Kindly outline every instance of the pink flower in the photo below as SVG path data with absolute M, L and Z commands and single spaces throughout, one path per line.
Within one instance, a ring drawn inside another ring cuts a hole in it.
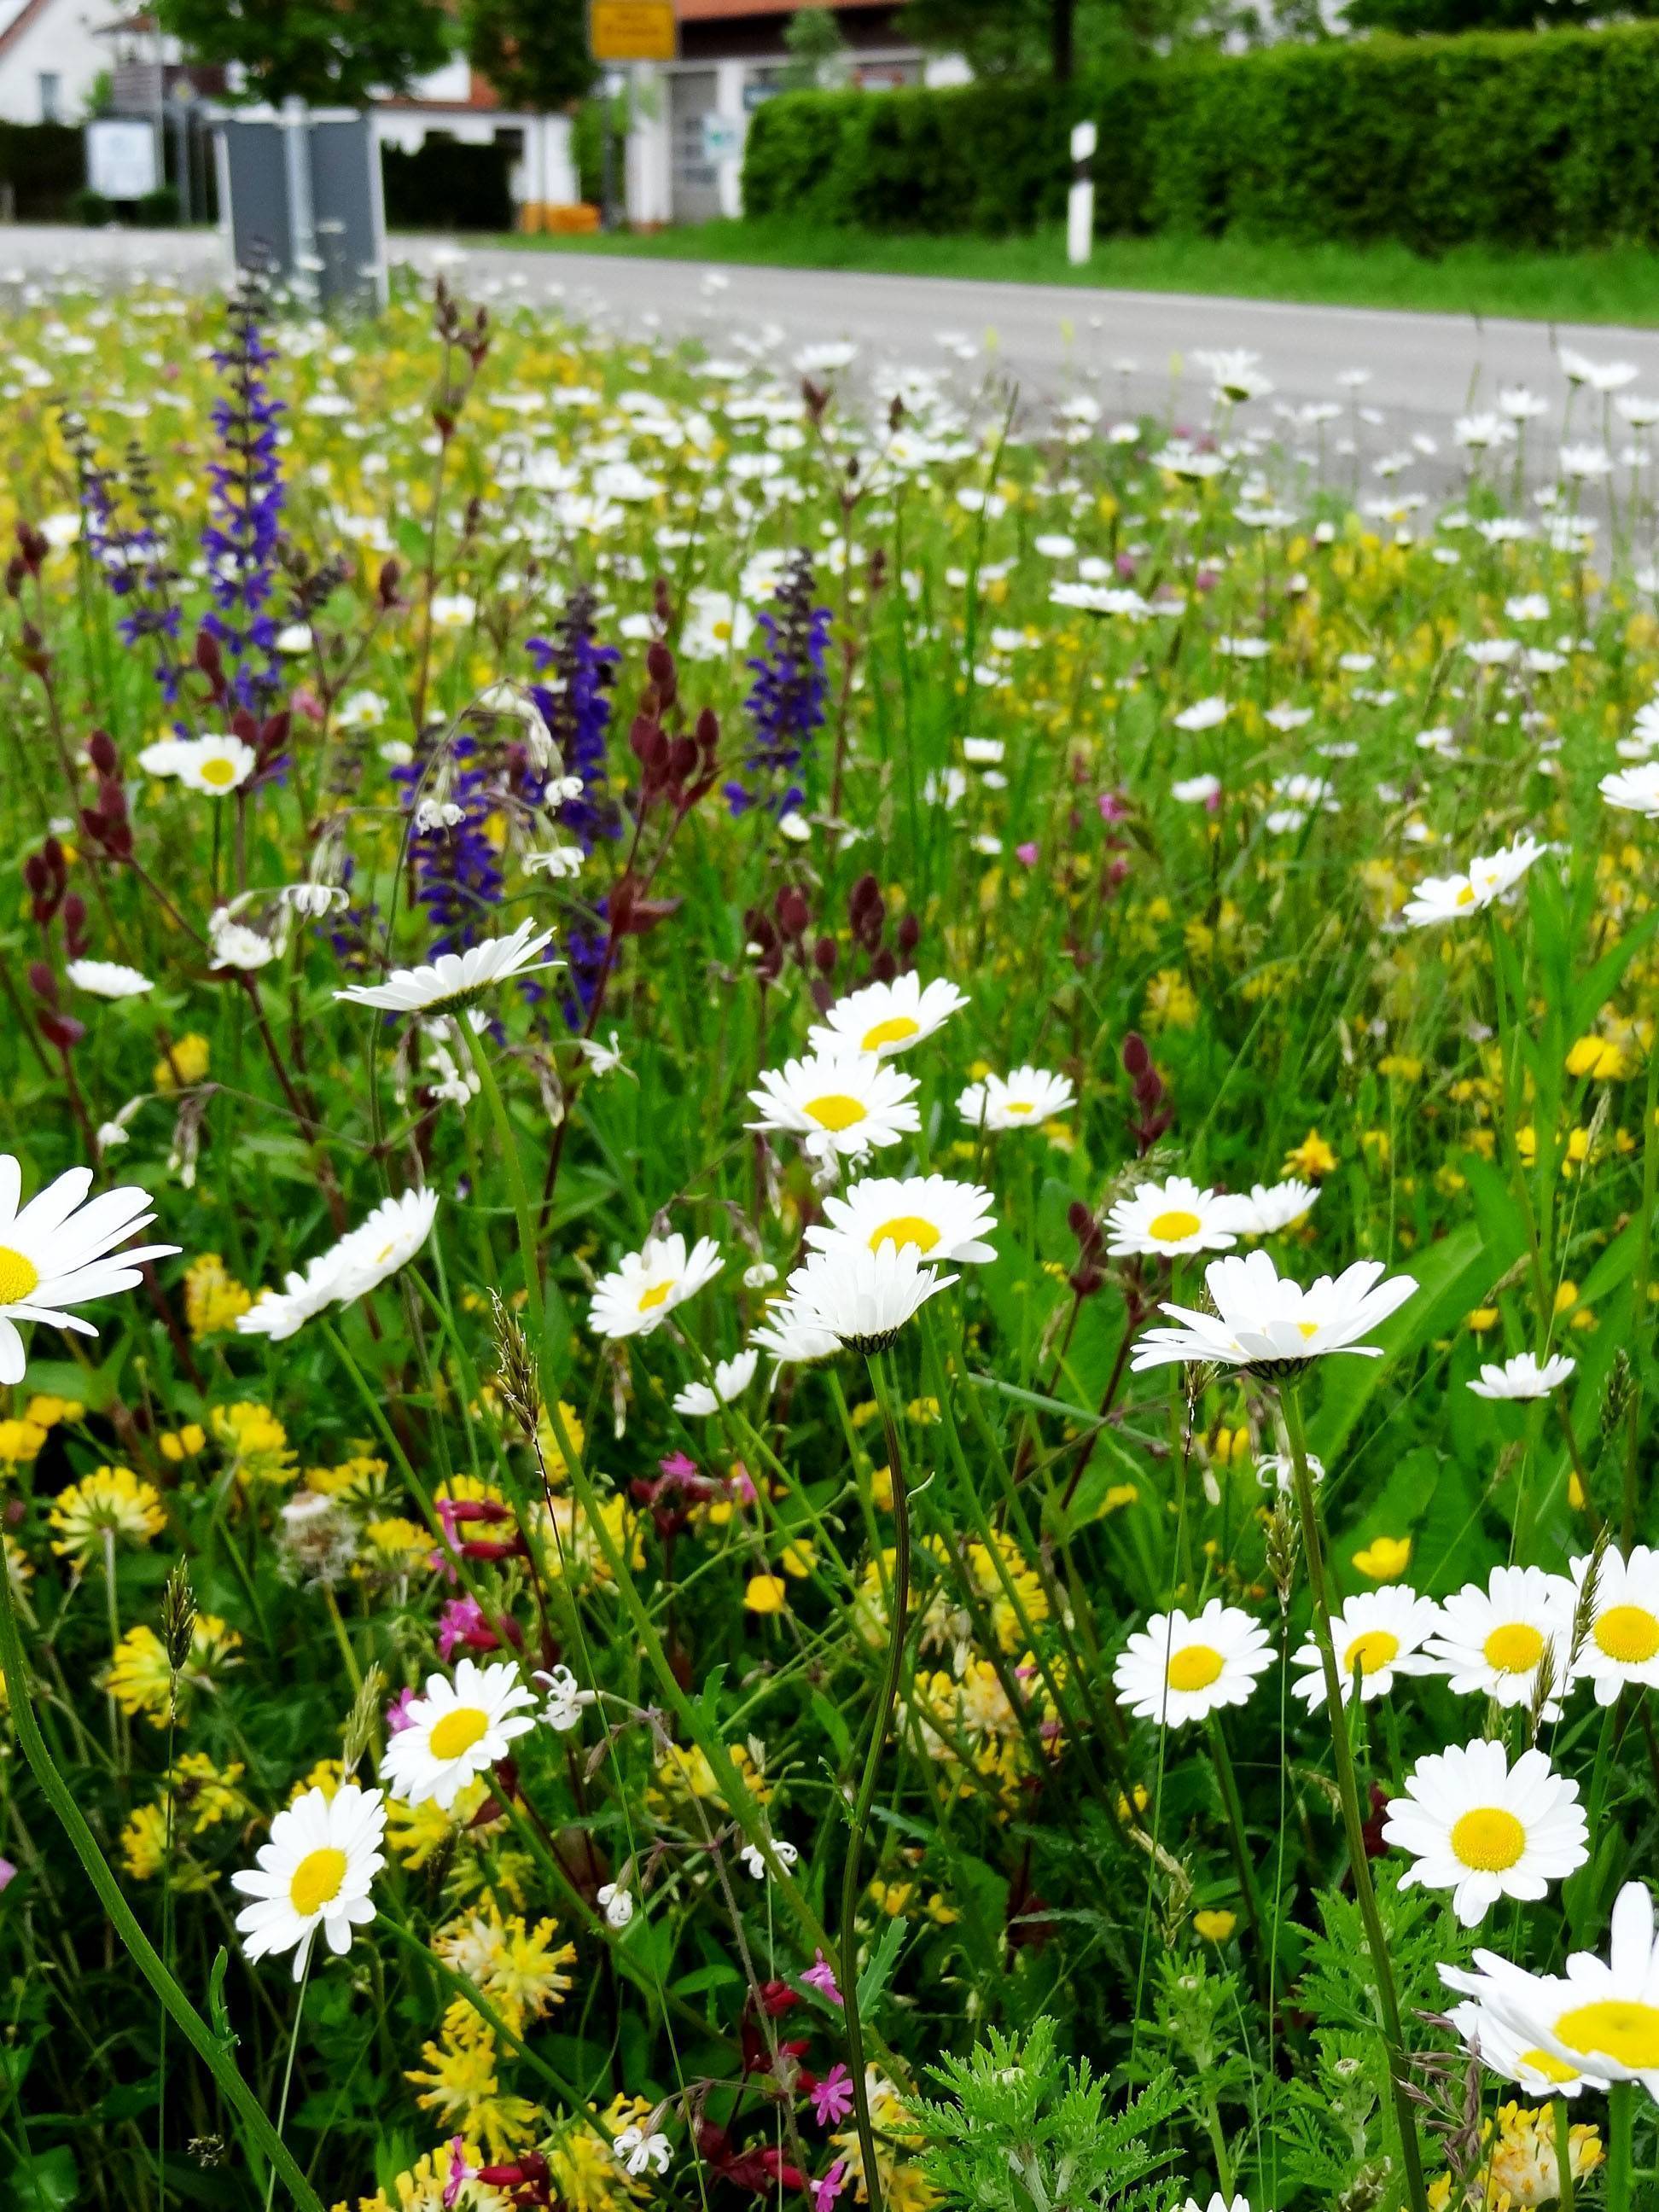
M 1017 856 L 1022 863 L 1029 867 L 1036 865 L 1039 857 L 1040 848 L 1035 841 L 1029 841 L 1020 844 L 1015 848 Z
M 467 1595 L 447 1602 L 441 1612 L 437 1641 L 440 1657 L 447 1663 L 458 1644 L 471 1644 L 479 1634 L 489 1635 L 477 1599 Z M 489 1637 L 489 1644 L 493 1647 L 495 1638 Z
M 1102 819 L 1108 823 L 1114 823 L 1127 817 L 1131 811 L 1128 801 L 1116 790 L 1100 793 L 1097 798 L 1097 805 Z
M 659 1462 L 661 1475 L 672 1480 L 682 1480 L 696 1475 L 697 1470 L 696 1462 L 682 1451 L 678 1450 Z
M 804 1984 L 828 1997 L 837 2005 L 844 2005 L 844 1999 L 838 1987 L 833 1968 L 820 1949 L 816 1952 L 814 1964 L 802 1974 L 801 1978 Z
M 396 1734 L 410 1725 L 407 1709 L 419 1694 L 413 1686 L 404 1689 L 386 1706 L 385 1719 L 388 1734 Z
M 450 2171 L 444 2186 L 442 2202 L 446 2212 L 453 2212 L 463 2187 L 478 2174 L 479 2169 L 470 2166 L 466 2160 L 463 2137 L 458 2133 L 449 2142 Z
M 837 2062 L 828 2075 L 816 2083 L 810 2093 L 815 2119 L 821 2127 L 830 2127 L 842 2122 L 854 2108 L 851 2075 L 844 2063 Z
M 811 2183 L 811 2212 L 831 2212 L 845 2185 L 847 2168 L 845 2160 L 836 2160 L 822 2179 Z

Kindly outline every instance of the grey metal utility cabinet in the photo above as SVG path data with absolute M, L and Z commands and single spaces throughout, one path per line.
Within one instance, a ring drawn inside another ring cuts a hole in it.
M 213 111 L 222 223 L 234 269 L 260 267 L 323 307 L 344 306 L 377 313 L 388 298 L 384 210 L 379 149 L 368 116 L 348 109 L 313 109 L 291 100 L 279 110 L 269 106 Z

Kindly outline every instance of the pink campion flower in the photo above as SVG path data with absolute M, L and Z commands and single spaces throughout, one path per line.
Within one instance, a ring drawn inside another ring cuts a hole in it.
M 836 1981 L 834 1969 L 820 1949 L 816 1952 L 813 1965 L 802 1974 L 801 1978 L 804 1984 L 828 1997 L 837 2005 L 844 2005 L 844 1999 Z
M 15 1864 L 8 1859 L 0 1856 L 0 1892 L 3 1892 L 15 1876 L 17 1869 Z
M 446 1602 L 441 1613 L 437 1642 L 440 1658 L 447 1664 L 458 1644 L 476 1647 L 475 1640 L 481 1635 L 488 1639 L 484 1648 L 495 1648 L 496 1639 L 489 1633 L 478 1600 L 469 1595 Z
M 851 2075 L 844 2063 L 837 2062 L 827 2075 L 814 2084 L 810 2093 L 815 2119 L 819 2126 L 826 2128 L 840 2124 L 852 2112 L 854 2102 Z
M 1128 800 L 1115 789 L 1099 793 L 1097 803 L 1102 819 L 1108 823 L 1114 823 L 1127 818 L 1132 810 Z
M 678 1450 L 659 1461 L 659 1469 L 663 1476 L 672 1480 L 684 1480 L 697 1474 L 696 1463 L 684 1453 Z
M 757 1487 L 753 1479 L 741 1462 L 734 1462 L 728 1477 L 728 1487 L 733 1502 L 744 1506 L 754 1504 L 757 1498 Z
M 414 1686 L 409 1686 L 401 1691 L 386 1706 L 384 1717 L 388 1735 L 398 1734 L 410 1725 L 408 1710 L 419 1693 Z
M 811 2192 L 812 2212 L 831 2212 L 845 2186 L 847 2167 L 845 2160 L 837 2160 L 821 2179 L 811 2184 Z
M 1016 855 L 1022 863 L 1029 867 L 1036 865 L 1039 857 L 1040 848 L 1036 841 L 1027 841 L 1016 847 Z
M 480 2169 L 470 2166 L 466 2160 L 464 2138 L 458 2133 L 449 2142 L 450 2171 L 445 2184 L 442 2197 L 444 2212 L 453 2212 L 462 2189 L 470 2180 L 477 2178 Z

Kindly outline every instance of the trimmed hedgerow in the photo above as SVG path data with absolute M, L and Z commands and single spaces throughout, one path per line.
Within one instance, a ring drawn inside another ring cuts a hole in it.
M 1033 228 L 1060 216 L 1068 180 L 1067 130 L 1084 114 L 1100 122 L 1097 207 L 1103 230 L 1234 233 L 1310 241 L 1397 240 L 1430 253 L 1468 241 L 1561 250 L 1659 239 L 1659 25 L 1641 23 L 1590 32 L 1343 41 L 1158 63 L 1094 85 L 793 94 L 769 103 L 753 119 L 744 170 L 748 212 L 883 229 L 1004 231 Z

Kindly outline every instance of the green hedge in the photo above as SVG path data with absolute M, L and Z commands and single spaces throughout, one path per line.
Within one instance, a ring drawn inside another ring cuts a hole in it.
M 0 121 L 0 182 L 11 186 L 15 218 L 21 222 L 56 222 L 68 218 L 71 202 L 84 182 L 82 134 L 76 126 L 52 124 L 29 125 Z
M 1635 23 L 1603 29 L 1404 40 L 1381 37 L 1161 62 L 1095 85 L 786 94 L 764 105 L 751 120 L 744 168 L 746 211 L 890 230 L 1021 230 L 1058 219 L 1068 183 L 1067 129 L 1085 114 L 1098 120 L 1097 222 L 1104 232 L 1176 231 L 1357 242 L 1394 239 L 1430 253 L 1465 242 L 1560 249 L 1659 241 L 1659 24 Z

